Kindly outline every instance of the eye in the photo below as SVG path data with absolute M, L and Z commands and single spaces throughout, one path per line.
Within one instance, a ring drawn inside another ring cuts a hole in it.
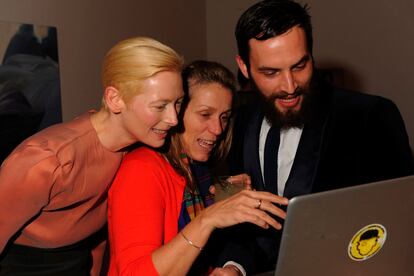
M 302 70 L 306 67 L 307 63 L 305 62 L 300 64 L 299 64 L 294 67 L 293 69 L 294 71 L 298 71 Z
M 292 68 L 293 71 L 300 71 L 306 68 L 308 64 L 309 60 L 308 58 L 305 58 L 303 59 Z
M 225 126 L 229 121 L 231 117 L 231 113 L 224 113 L 226 114 L 222 114 L 220 117 L 220 119 L 223 125 Z
M 159 105 L 153 106 L 154 109 L 158 111 L 162 111 L 165 110 L 165 109 L 167 105 L 165 104 L 161 104 L 163 105 Z
M 207 118 L 211 116 L 211 113 L 210 112 L 202 111 L 204 112 L 200 112 L 200 115 L 203 117 Z
M 179 100 L 175 103 L 175 107 L 177 114 L 181 109 L 181 108 L 183 101 L 181 98 L 180 100 Z
M 276 70 L 265 70 L 261 72 L 264 74 L 262 75 L 268 76 L 272 76 L 276 74 Z
M 270 69 L 272 68 L 268 69 L 264 68 L 265 69 L 260 70 L 260 73 L 266 78 L 271 78 L 269 79 L 277 77 L 280 73 L 280 70 L 278 69 Z

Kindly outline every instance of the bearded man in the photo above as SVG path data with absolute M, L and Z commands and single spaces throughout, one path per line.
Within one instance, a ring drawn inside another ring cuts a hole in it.
M 327 83 L 316 71 L 312 50 L 313 43 L 311 22 L 307 7 L 290 0 L 265 0 L 254 5 L 244 12 L 238 21 L 235 33 L 238 47 L 237 63 L 244 76 L 250 80 L 260 99 L 259 104 L 249 104 L 246 109 L 239 113 L 233 137 L 233 147 L 229 164 L 233 174 L 245 172 L 251 176 L 253 188 L 272 192 L 290 198 L 296 196 L 409 175 L 413 174 L 413 160 L 403 119 L 394 103 L 382 97 L 358 93 L 336 88 Z M 275 269 L 281 231 L 252 229 L 241 239 L 242 243 L 252 236 L 255 244 L 249 244 L 250 255 L 238 257 L 243 251 L 239 243 L 233 251 L 238 253 L 228 258 L 242 265 L 247 272 L 257 272 Z

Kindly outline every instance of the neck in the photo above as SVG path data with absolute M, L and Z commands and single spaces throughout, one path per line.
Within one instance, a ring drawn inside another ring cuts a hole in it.
M 134 142 L 125 135 L 117 118 L 117 114 L 113 114 L 106 110 L 102 109 L 96 113 L 91 116 L 91 122 L 97 134 L 98 138 L 104 147 L 109 150 L 114 152 L 119 151 L 126 147 L 130 145 Z

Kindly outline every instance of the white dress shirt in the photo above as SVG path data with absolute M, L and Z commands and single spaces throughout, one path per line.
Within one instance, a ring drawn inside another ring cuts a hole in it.
M 278 191 L 278 195 L 283 196 L 284 189 L 292 167 L 296 153 L 303 129 L 295 127 L 294 128 L 282 129 L 280 132 L 280 140 L 278 152 L 278 163 L 277 173 Z M 271 127 L 267 120 L 264 118 L 262 122 L 259 138 L 259 159 L 261 168 L 262 176 L 264 176 L 264 149 L 267 135 Z

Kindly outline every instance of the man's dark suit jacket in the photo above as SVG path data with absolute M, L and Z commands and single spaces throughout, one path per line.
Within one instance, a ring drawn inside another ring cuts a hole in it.
M 319 110 L 315 116 L 305 123 L 292 168 L 285 187 L 284 196 L 290 198 L 299 195 L 318 192 L 404 176 L 413 174 L 413 162 L 409 142 L 404 123 L 398 109 L 393 102 L 382 97 L 363 94 L 334 88 L 328 85 L 318 87 L 322 94 Z M 259 136 L 263 115 L 258 104 L 251 104 L 244 112 L 240 113 L 236 121 L 235 126 L 233 146 L 229 158 L 233 174 L 245 172 L 251 176 L 253 187 L 258 190 L 267 190 L 264 184 L 260 167 L 258 150 Z M 242 225 L 246 228 L 244 233 L 229 252 L 224 253 L 225 258 L 234 260 L 244 265 L 248 272 L 255 271 L 264 271 L 274 269 L 276 262 L 281 232 L 273 230 L 263 230 L 251 225 Z M 255 237 L 255 241 L 247 246 L 247 242 L 251 237 Z M 337 214 L 345 219 L 351 219 L 345 214 Z M 246 254 L 244 247 L 250 248 Z

